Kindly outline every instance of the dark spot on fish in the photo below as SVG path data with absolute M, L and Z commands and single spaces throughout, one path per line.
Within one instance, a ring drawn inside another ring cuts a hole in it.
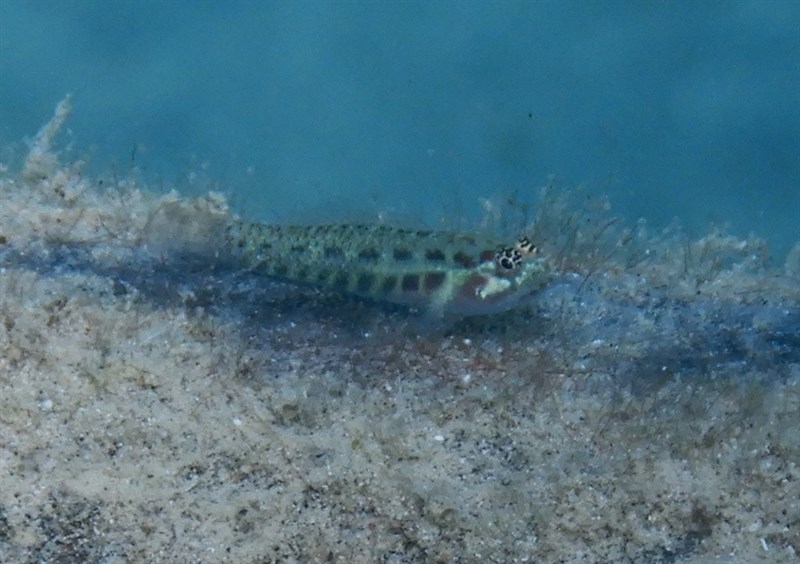
M 377 249 L 371 247 L 363 249 L 357 254 L 360 259 L 371 261 L 377 261 L 380 256 L 380 254 Z
M 432 233 L 432 231 L 428 230 L 418 230 L 420 231 L 416 231 L 415 235 L 420 238 L 429 237 Z
M 496 253 L 490 250 L 486 250 L 481 253 L 480 257 L 480 261 L 483 262 L 494 260 Z
M 425 257 L 427 260 L 436 261 L 445 261 L 446 257 L 443 251 L 436 249 L 428 249 L 426 252 Z
M 367 273 L 363 273 L 358 277 L 357 284 L 357 291 L 362 292 L 368 292 L 371 288 L 374 282 L 375 278 L 374 274 Z
M 381 284 L 381 290 L 385 293 L 391 293 L 397 285 L 397 276 L 387 276 Z
M 318 283 L 326 283 L 328 280 L 331 274 L 329 270 L 323 270 L 319 271 L 316 278 Z
M 405 274 L 402 279 L 401 287 L 403 291 L 419 291 L 419 275 L 413 274 Z
M 429 272 L 425 274 L 424 281 L 424 286 L 425 290 L 429 291 L 433 291 L 441 287 L 445 280 L 446 276 L 446 272 Z
M 335 258 L 341 258 L 344 254 L 341 248 L 337 247 L 330 246 L 324 248 L 324 257 L 328 259 Z
M 470 268 L 476 265 L 475 264 L 472 258 L 462 251 L 459 251 L 453 255 L 453 261 L 457 264 L 466 268 Z
M 333 288 L 338 291 L 344 292 L 347 291 L 349 282 L 349 276 L 344 272 L 340 272 L 335 278 L 333 282 Z
M 413 255 L 409 249 L 405 248 L 394 248 L 393 253 L 394 259 L 398 261 L 406 261 L 411 259 Z

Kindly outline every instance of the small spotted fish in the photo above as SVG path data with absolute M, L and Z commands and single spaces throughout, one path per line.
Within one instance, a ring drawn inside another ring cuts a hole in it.
M 545 259 L 538 257 L 534 246 L 524 237 L 512 247 L 475 235 L 419 230 L 400 229 L 383 225 L 360 225 L 278 226 L 238 221 L 226 227 L 226 250 L 254 271 L 272 277 L 292 282 L 312 285 L 369 299 L 423 309 L 435 317 L 447 315 L 467 316 L 495 313 L 513 308 L 533 292 L 543 287 L 550 280 L 550 270 Z

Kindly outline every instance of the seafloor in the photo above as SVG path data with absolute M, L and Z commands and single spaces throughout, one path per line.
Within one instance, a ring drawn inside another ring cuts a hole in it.
M 427 328 L 407 312 L 265 280 L 224 266 L 207 234 L 230 215 L 221 196 L 192 199 L 154 193 L 131 178 L 89 178 L 77 164 L 60 163 L 51 144 L 69 109 L 65 103 L 33 141 L 26 161 L 0 178 L 0 562 L 781 562 L 798 561 L 800 535 L 800 246 L 776 262 L 758 239 L 740 240 L 717 231 L 693 239 L 675 228 L 658 233 L 612 220 L 602 202 L 549 190 L 542 193 L 532 234 L 562 274 L 524 309 Z

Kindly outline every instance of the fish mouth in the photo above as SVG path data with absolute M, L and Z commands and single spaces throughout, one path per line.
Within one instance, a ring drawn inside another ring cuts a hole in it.
M 540 289 L 550 280 L 544 261 L 539 260 L 525 264 L 517 276 L 513 277 L 501 276 L 493 272 L 475 272 L 462 282 L 454 293 L 446 308 L 449 312 L 461 315 L 482 315 L 496 313 L 511 309 Z
M 511 281 L 491 274 L 476 273 L 471 276 L 460 286 L 446 306 L 447 312 L 462 315 L 479 315 L 495 313 L 509 309 L 522 298 L 529 294 Z

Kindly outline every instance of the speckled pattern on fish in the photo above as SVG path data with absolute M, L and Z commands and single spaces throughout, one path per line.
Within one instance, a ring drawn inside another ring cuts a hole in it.
M 546 259 L 536 256 L 536 248 L 524 238 L 514 245 L 473 234 L 403 229 L 382 225 L 357 225 L 279 226 L 237 221 L 226 229 L 226 243 L 229 251 L 253 270 L 268 276 L 377 300 L 424 309 L 434 314 L 476 315 L 500 312 L 514 307 L 533 292 L 544 286 L 551 277 Z

